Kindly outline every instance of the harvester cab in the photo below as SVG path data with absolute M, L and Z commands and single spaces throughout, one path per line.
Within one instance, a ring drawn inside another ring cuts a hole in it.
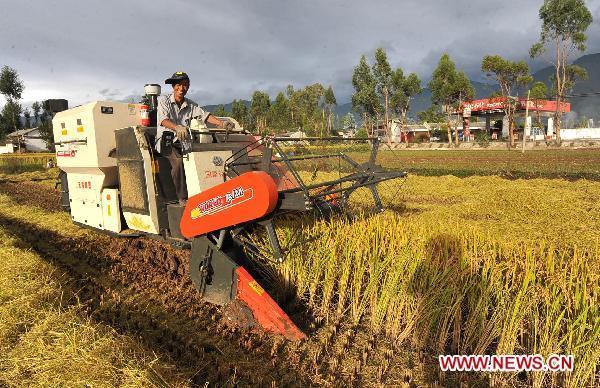
M 73 222 L 121 237 L 149 237 L 162 239 L 177 247 L 190 249 L 189 274 L 194 285 L 207 301 L 220 305 L 241 304 L 255 322 L 268 331 L 279 333 L 289 339 L 303 339 L 304 335 L 259 283 L 261 279 L 253 262 L 257 257 L 277 262 L 285 260 L 286 249 L 279 241 L 274 220 L 292 213 L 312 213 L 321 217 L 344 209 L 357 189 L 365 189 L 371 194 L 375 208 L 382 211 L 383 205 L 376 186 L 380 183 L 405 176 L 404 172 L 386 171 L 375 164 L 378 147 L 378 139 L 371 139 L 371 151 L 367 161 L 359 163 L 334 147 L 313 146 L 348 140 L 337 138 L 260 137 L 248 133 L 233 119 L 236 129 L 232 131 L 206 127 L 197 122 L 190 125 L 192 138 L 188 151 L 183 157 L 189 199 L 186 205 L 180 205 L 176 197 L 168 160 L 155 150 L 156 128 L 152 113 L 157 94 L 156 85 L 147 86 L 146 104 L 135 104 L 107 101 L 97 101 L 58 113 L 53 120 L 57 162 L 60 169 L 63 189 L 62 205 L 70 214 Z M 319 160 L 325 171 L 336 166 L 338 175 L 324 173 L 325 178 L 315 183 L 313 177 L 321 172 L 303 170 L 303 164 Z M 258 229 L 265 233 L 271 248 L 268 252 L 252 243 L 247 234 Z M 299 149 L 309 152 L 298 154 Z M 326 164 L 334 158 L 337 162 Z M 328 149 L 336 152 L 322 152 Z

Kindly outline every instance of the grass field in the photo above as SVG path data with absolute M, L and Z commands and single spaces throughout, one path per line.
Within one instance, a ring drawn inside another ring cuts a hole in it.
M 391 210 L 374 216 L 352 220 L 304 221 L 300 245 L 293 249 L 282 266 L 265 265 L 290 298 L 300 300 L 309 313 L 309 340 L 301 344 L 272 345 L 283 347 L 280 360 L 287 369 L 297 371 L 302 383 L 383 386 L 411 385 L 590 386 L 600 385 L 600 225 L 600 159 L 593 150 L 530 151 L 524 155 L 513 151 L 409 151 L 381 151 L 381 164 L 414 172 L 409 178 L 383 189 L 382 198 Z M 0 263 L 0 347 L 8 356 L 0 356 L 0 385 L 37 385 L 47 378 L 47 385 L 77 385 L 87 381 L 94 385 L 190 385 L 194 365 L 183 368 L 159 350 L 139 342 L 137 330 L 114 331 L 110 325 L 89 319 L 95 314 L 75 299 L 68 278 L 36 252 L 31 252 L 14 233 L 14 228 L 0 227 L 3 259 Z M 573 354 L 576 366 L 573 373 L 499 373 L 441 374 L 437 368 L 437 354 Z M 70 225 L 68 216 L 18 204 L 18 199 L 0 195 L 0 218 L 25 221 L 63 236 L 80 233 L 93 239 L 95 234 Z M 19 182 L 43 179 L 35 184 L 49 191 L 55 171 L 0 176 L 0 181 Z M 297 225 L 282 223 L 281 240 L 290 241 Z M 104 366 L 103 371 L 86 378 L 84 371 L 93 363 Z M 69 371 L 52 361 L 64 353 Z M 352 156 L 365 159 L 364 152 Z
M 453 175 L 461 177 L 476 175 L 495 175 L 510 178 L 552 178 L 600 180 L 600 149 L 556 149 L 552 150 L 533 150 L 522 153 L 517 150 L 487 150 L 469 151 L 465 150 L 439 151 L 414 150 L 408 151 L 381 151 L 381 165 L 392 168 L 404 168 L 408 171 L 416 174 L 436 176 L 447 175 Z
M 451 175 L 462 177 L 477 175 L 481 176 L 494 175 L 509 178 L 551 178 L 600 180 L 600 149 L 569 149 L 529 150 L 524 154 L 517 150 L 420 150 L 416 149 L 400 150 L 388 150 L 384 147 L 379 152 L 378 163 L 387 168 L 401 170 L 424 176 L 436 176 Z M 51 153 L 25 153 L 21 154 L 0 155 L 0 173 L 14 174 L 23 172 L 43 170 L 48 160 L 56 157 Z M 349 149 L 348 155 L 360 162 L 368 159 L 367 146 L 358 144 Z M 315 151 L 325 152 L 337 151 L 336 147 L 321 147 Z

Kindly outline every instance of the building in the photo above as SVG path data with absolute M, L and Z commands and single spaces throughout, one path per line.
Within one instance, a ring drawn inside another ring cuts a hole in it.
M 429 141 L 430 135 L 430 129 L 423 125 L 405 124 L 403 127 L 400 119 L 393 119 L 389 121 L 389 129 L 392 143 L 411 142 L 425 142 Z M 387 140 L 387 135 L 386 128 L 382 122 L 375 127 L 374 126 L 372 136 Z
M 3 154 L 14 153 L 14 148 L 13 144 L 9 142 L 8 144 L 0 146 L 0 154 Z
M 596 140 L 600 139 L 600 128 L 566 128 L 561 130 L 561 140 Z
M 7 135 L 7 143 L 12 143 L 14 148 L 15 152 L 47 152 L 48 148 L 45 141 L 41 138 L 39 128 L 31 128 L 29 129 L 24 129 L 13 132 Z
M 507 98 L 501 97 L 482 99 L 463 103 L 459 111 L 455 113 L 461 116 L 463 121 L 463 131 L 469 134 L 470 121 L 471 117 L 484 118 L 486 123 L 485 129 L 493 138 L 508 137 L 509 132 L 508 125 L 508 117 L 506 116 L 507 102 Z M 515 104 L 514 119 L 524 118 L 527 112 L 529 113 L 525 134 L 526 138 L 536 138 L 541 135 L 538 133 L 530 133 L 532 115 L 545 119 L 547 124 L 547 132 L 543 135 L 547 138 L 551 138 L 554 135 L 553 116 L 557 110 L 557 102 L 549 100 L 528 100 L 524 98 L 515 99 Z M 501 133 L 494 132 L 491 123 L 494 120 L 502 120 L 502 126 Z M 570 112 L 570 103 L 561 103 L 559 109 L 561 113 L 565 113 Z
M 390 122 L 390 131 L 392 139 L 392 142 L 396 143 L 407 142 L 428 142 L 430 139 L 430 128 L 427 127 L 427 125 L 407 124 L 403 126 L 401 120 L 397 119 L 392 119 Z

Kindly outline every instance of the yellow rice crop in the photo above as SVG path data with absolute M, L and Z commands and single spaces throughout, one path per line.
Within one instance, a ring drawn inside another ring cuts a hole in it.
M 389 186 L 382 193 L 385 204 L 395 209 L 369 218 L 361 217 L 353 221 L 338 219 L 314 222 L 306 219 L 300 233 L 304 243 L 296 245 L 289 253 L 284 264 L 270 267 L 281 278 L 288 280 L 292 291 L 305 301 L 316 315 L 327 321 L 343 320 L 387 337 L 390 341 L 434 354 L 573 354 L 576 365 L 573 373 L 528 373 L 528 385 L 597 386 L 600 381 L 597 373 L 600 357 L 600 242 L 600 183 L 582 180 L 574 181 L 539 179 L 513 181 L 495 177 L 426 177 L 410 176 L 397 196 L 397 187 Z M 65 223 L 67 215 L 34 214 L 36 221 L 66 233 L 75 233 L 76 227 Z M 9 200 L 1 200 L 15 217 L 31 217 L 35 209 L 15 206 Z M 492 374 L 489 380 L 504 385 L 514 383 L 514 375 Z M 289 241 L 298 223 L 283 223 L 280 238 Z
M 575 358 L 575 371 L 567 374 L 530 373 L 529 384 L 537 385 L 551 383 L 570 386 L 594 385 L 599 379 L 595 375 L 600 359 L 600 265 L 598 235 L 600 228 L 600 183 L 582 180 L 575 182 L 539 179 L 510 181 L 496 177 L 454 178 L 410 177 L 398 197 L 388 198 L 397 191 L 392 186 L 382 195 L 387 201 L 404 202 L 405 208 L 353 221 L 337 219 L 310 224 L 300 233 L 307 242 L 292 249 L 283 265 L 273 268 L 284 278 L 293 280 L 297 295 L 307 301 L 312 309 L 325 319 L 345 319 L 387 336 L 393 341 L 441 354 L 572 354 Z M 293 226 L 284 224 L 280 236 L 284 240 L 291 236 Z M 507 379 L 497 375 L 492 379 Z
M 178 368 L 166 361 L 166 357 L 141 344 L 136 336 L 119 333 L 110 326 L 90 318 L 85 305 L 78 302 L 77 296 L 64 286 L 73 281 L 69 276 L 30 249 L 24 246 L 20 238 L 0 228 L 0 386 L 12 387 L 105 386 L 138 386 L 142 387 L 189 386 L 189 380 L 183 375 L 192 373 Z M 36 209 L 24 208 L 24 219 L 40 212 Z M 4 209 L 16 207 L 14 203 L 5 201 L 0 195 L 0 203 Z M 57 217 L 46 213 L 46 222 L 51 223 Z
M 13 154 L 6 154 L 0 155 L 0 172 L 9 173 L 19 173 L 29 171 L 43 170 L 47 163 L 51 159 L 56 160 L 54 153 L 17 153 Z

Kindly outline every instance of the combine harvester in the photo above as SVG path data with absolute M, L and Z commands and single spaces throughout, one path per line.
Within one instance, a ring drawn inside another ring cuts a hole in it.
M 252 316 L 253 321 L 268 331 L 280 334 L 291 340 L 298 340 L 306 337 L 257 281 L 260 277 L 252 268 L 252 252 L 261 252 L 246 236 L 251 231 L 264 227 L 271 249 L 271 261 L 282 262 L 287 251 L 280 243 L 275 228 L 274 219 L 292 213 L 311 212 L 318 216 L 324 216 L 343 209 L 356 189 L 367 188 L 372 195 L 376 210 L 383 210 L 376 185 L 384 181 L 404 177 L 406 173 L 385 171 L 375 163 L 379 142 L 371 138 L 372 146 L 369 162 L 359 164 L 343 153 L 295 155 L 290 151 L 294 144 L 301 144 L 301 148 L 312 149 L 308 144 L 348 140 L 340 138 L 316 138 L 258 137 L 244 131 L 235 120 L 226 118 L 236 125 L 236 130 L 229 132 L 199 125 L 192 119 L 192 150 L 183 156 L 189 199 L 186 205 L 180 205 L 176 197 L 168 160 L 154 150 L 156 131 L 156 102 L 161 89 L 158 85 L 146 85 L 146 105 L 106 101 L 97 101 L 57 113 L 52 121 L 62 188 L 61 204 L 76 224 L 127 238 L 146 236 L 163 240 L 179 248 L 190 249 L 189 272 L 192 282 L 206 301 L 219 305 L 240 304 Z M 329 181 L 306 184 L 296 164 L 314 160 L 322 161 L 336 157 L 351 172 Z

